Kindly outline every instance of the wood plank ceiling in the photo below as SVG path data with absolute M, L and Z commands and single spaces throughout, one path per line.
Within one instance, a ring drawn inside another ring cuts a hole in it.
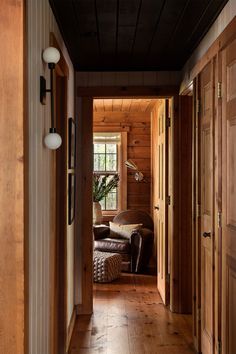
M 228 0 L 49 0 L 76 70 L 81 71 L 105 71 L 128 70 L 180 70 Z
M 127 113 L 136 112 L 143 112 L 147 113 L 151 112 L 156 102 L 156 99 L 94 99 L 93 104 L 93 108 L 94 112 L 123 112 Z

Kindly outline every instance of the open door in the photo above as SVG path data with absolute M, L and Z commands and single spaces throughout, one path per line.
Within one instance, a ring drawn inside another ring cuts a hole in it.
M 214 329 L 213 314 L 214 305 L 213 284 L 214 251 L 213 247 L 214 237 L 214 212 L 213 208 L 214 198 L 213 157 L 214 126 L 213 123 L 213 99 L 214 95 L 213 90 L 213 63 L 209 63 L 202 72 L 200 76 L 201 108 L 200 126 L 201 142 L 201 198 L 201 285 L 201 330 L 202 352 L 204 354 L 209 354 L 213 352 L 213 333 Z
M 153 138 L 153 158 L 155 166 L 154 184 L 154 191 L 155 195 L 153 200 L 154 204 L 153 218 L 154 220 L 154 226 L 157 237 L 157 275 L 158 289 L 165 305 L 169 304 L 169 292 L 168 269 L 168 238 L 167 227 L 168 223 L 167 210 L 167 192 L 168 184 L 167 186 L 168 170 L 168 143 L 167 124 L 168 100 L 160 100 L 157 108 L 152 118 L 153 120 L 153 125 L 156 131 L 152 131 L 155 136 L 155 142 Z

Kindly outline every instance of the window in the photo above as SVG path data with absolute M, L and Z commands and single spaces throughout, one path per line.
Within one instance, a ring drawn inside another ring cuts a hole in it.
M 103 176 L 107 175 L 111 176 L 114 175 L 119 174 L 119 153 L 120 137 L 120 133 L 94 133 L 94 172 Z M 119 193 L 118 188 L 114 188 L 100 203 L 103 211 L 114 211 L 118 210 L 119 198 Z

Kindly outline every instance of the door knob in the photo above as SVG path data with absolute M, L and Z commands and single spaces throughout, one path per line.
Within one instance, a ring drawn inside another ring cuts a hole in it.
M 211 232 L 204 232 L 203 235 L 203 237 L 208 238 L 206 237 L 211 238 Z
M 156 210 L 159 210 L 160 209 L 159 206 L 154 206 L 155 211 Z

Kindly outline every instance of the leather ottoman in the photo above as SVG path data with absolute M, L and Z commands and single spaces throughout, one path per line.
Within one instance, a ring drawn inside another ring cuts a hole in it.
M 121 271 L 122 258 L 120 254 L 114 253 L 104 252 L 98 251 L 94 251 L 93 259 L 94 281 L 95 282 L 103 283 L 108 282 L 110 282 L 120 277 Z

